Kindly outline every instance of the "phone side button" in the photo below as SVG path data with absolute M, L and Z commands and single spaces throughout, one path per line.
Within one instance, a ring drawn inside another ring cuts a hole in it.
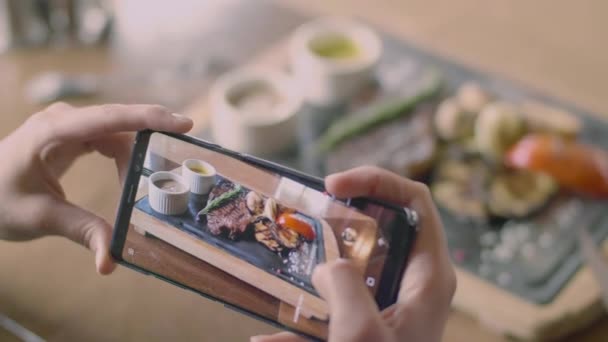
M 136 191 L 135 190 L 136 188 L 134 184 L 130 187 L 129 191 L 128 200 L 129 204 L 133 204 L 134 203 L 135 195 Z
M 418 213 L 414 210 L 407 208 L 403 208 L 404 212 L 405 212 L 407 217 L 408 223 L 414 227 L 415 227 L 416 231 L 419 231 L 420 227 L 419 223 L 419 218 Z

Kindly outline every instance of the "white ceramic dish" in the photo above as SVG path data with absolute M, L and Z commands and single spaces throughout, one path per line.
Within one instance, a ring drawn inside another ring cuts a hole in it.
M 191 193 L 199 195 L 205 195 L 209 193 L 215 184 L 216 174 L 215 168 L 210 163 L 195 159 L 187 159 L 182 164 L 182 176 L 184 180 L 189 186 Z M 192 168 L 204 170 L 204 174 L 194 171 Z
M 341 103 L 354 95 L 373 80 L 374 72 L 382 53 L 382 43 L 377 34 L 370 28 L 353 20 L 344 18 L 324 18 L 307 23 L 298 28 L 293 34 L 289 43 L 289 51 L 290 65 L 297 84 L 304 99 L 312 105 L 321 106 L 329 106 Z M 312 50 L 316 40 L 330 39 L 337 37 L 345 39 L 352 43 L 356 49 L 356 58 L 339 59 L 324 57 Z
M 176 174 L 164 171 L 152 173 L 148 180 L 148 198 L 151 208 L 157 212 L 167 215 L 179 215 L 184 213 L 188 207 L 188 200 L 190 189 L 188 184 L 183 178 Z M 158 184 L 163 181 L 174 182 L 175 186 L 171 189 L 162 187 Z
M 211 89 L 210 100 L 212 115 L 212 133 L 215 141 L 224 147 L 241 152 L 258 155 L 267 155 L 276 153 L 284 150 L 295 143 L 297 114 L 301 109 L 302 102 L 301 97 L 290 77 L 282 73 L 270 70 L 264 70 L 242 69 L 231 72 L 219 78 Z M 243 98 L 245 92 L 255 90 L 263 90 L 277 99 L 265 110 L 250 111 L 236 104 L 238 98 Z

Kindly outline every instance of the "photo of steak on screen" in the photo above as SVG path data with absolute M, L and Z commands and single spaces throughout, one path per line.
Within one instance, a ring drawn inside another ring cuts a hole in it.
M 326 241 L 329 236 L 322 231 L 330 229 L 322 219 L 310 216 L 290 206 L 284 205 L 272 197 L 233 181 L 218 172 L 214 171 L 211 183 L 204 191 L 191 192 L 186 196 L 184 210 L 169 212 L 161 210 L 154 205 L 156 201 L 152 193 L 140 197 L 135 206 L 139 212 L 152 216 L 157 220 L 153 226 L 138 224 L 150 234 L 159 236 L 166 240 L 167 236 L 176 234 L 180 231 L 195 239 L 208 244 L 208 250 L 218 248 L 260 269 L 294 285 L 312 294 L 316 295 L 310 279 L 313 270 L 316 265 L 327 261 L 327 257 L 336 255 L 338 248 L 331 243 L 328 251 Z M 155 174 L 164 173 L 161 184 L 180 183 L 175 189 L 195 188 L 188 179 L 188 172 L 183 165 L 171 171 L 151 172 L 148 181 L 150 189 L 154 189 Z M 181 248 L 182 239 L 177 239 L 178 243 L 170 239 L 171 243 Z M 179 194 L 173 194 L 167 201 L 175 200 Z M 211 170 L 213 166 L 206 162 L 207 169 Z M 154 231 L 156 226 L 163 230 Z
M 280 253 L 286 250 L 298 248 L 302 241 L 313 240 L 315 236 L 314 228 L 308 223 L 297 216 L 295 210 L 278 204 L 274 199 L 266 197 L 252 190 L 248 192 L 240 186 L 228 181 L 221 181 L 210 193 L 207 206 L 198 213 L 197 220 L 203 220 L 206 214 L 207 227 L 213 235 L 225 235 L 234 241 L 242 236 L 254 236 L 256 240 L 272 251 Z
M 208 229 L 212 234 L 217 235 L 225 233 L 230 239 L 234 240 L 240 237 L 247 229 L 251 223 L 253 217 L 246 205 L 244 193 L 241 187 L 227 181 L 224 181 L 215 186 L 209 195 L 209 199 L 206 207 L 197 214 L 197 220 L 202 220 L 206 216 Z

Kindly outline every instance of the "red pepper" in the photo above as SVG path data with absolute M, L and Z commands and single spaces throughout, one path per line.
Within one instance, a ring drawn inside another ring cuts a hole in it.
M 534 134 L 523 138 L 510 149 L 506 155 L 505 160 L 506 166 L 540 172 L 544 173 L 552 177 L 564 188 L 579 193 L 596 197 L 608 198 L 608 153 L 595 147 L 569 140 L 554 135 Z
M 285 228 L 287 228 L 297 232 L 298 233 L 308 240 L 314 240 L 316 234 L 312 226 L 307 222 L 295 215 L 290 213 L 283 213 L 278 217 L 277 222 L 280 225 Z

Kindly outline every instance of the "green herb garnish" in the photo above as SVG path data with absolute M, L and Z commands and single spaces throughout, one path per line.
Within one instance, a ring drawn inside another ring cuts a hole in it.
M 197 215 L 198 216 L 207 214 L 211 211 L 220 207 L 234 198 L 239 195 L 242 189 L 241 185 L 236 185 L 234 188 L 226 192 L 215 198 L 207 203 L 206 207 L 201 210 Z

